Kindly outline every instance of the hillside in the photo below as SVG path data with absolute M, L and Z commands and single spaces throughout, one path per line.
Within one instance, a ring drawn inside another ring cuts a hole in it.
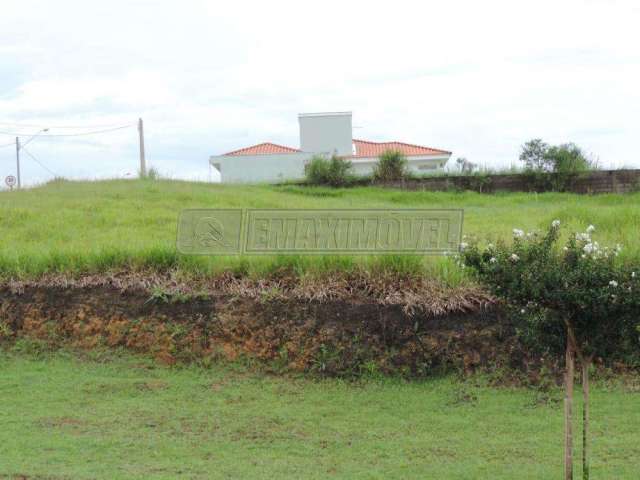
M 493 241 L 502 238 L 509 239 L 513 227 L 528 230 L 543 228 L 555 219 L 560 219 L 567 231 L 581 231 L 589 224 L 597 225 L 597 239 L 602 243 L 624 244 L 623 258 L 640 255 L 640 194 L 587 196 L 554 193 L 540 194 L 497 194 L 412 192 L 368 187 L 339 190 L 290 186 L 232 186 L 164 180 L 111 180 L 94 182 L 55 181 L 34 189 L 0 193 L 0 276 L 31 276 L 46 272 L 94 272 L 115 268 L 149 266 L 158 268 L 173 267 L 200 272 L 219 272 L 230 268 L 259 274 L 285 262 L 294 263 L 299 270 L 334 268 L 348 269 L 357 264 L 390 266 L 397 269 L 417 268 L 452 282 L 461 280 L 461 274 L 453 262 L 445 258 L 408 259 L 334 258 L 278 258 L 186 257 L 177 255 L 175 245 L 177 216 L 181 209 L 192 207 L 229 208 L 248 207 L 265 208 L 465 208 L 465 234 Z
M 542 229 L 559 218 L 566 236 L 594 223 L 599 243 L 624 243 L 623 260 L 640 259 L 640 194 L 619 195 L 428 193 L 364 187 L 338 190 L 287 186 L 228 186 L 160 180 L 53 182 L 35 189 L 0 194 L 0 361 L 6 373 L 0 381 L 8 416 L 17 419 L 0 432 L 5 477 L 29 478 L 47 475 L 105 478 L 210 478 L 212 472 L 228 477 L 325 478 L 327 473 L 348 478 L 369 478 L 373 468 L 386 478 L 477 478 L 490 471 L 491 478 L 514 478 L 513 458 L 525 458 L 517 464 L 518 478 L 552 478 L 561 472 L 562 393 L 557 386 L 562 377 L 561 337 L 552 345 L 533 345 L 523 332 L 523 324 L 449 257 L 234 257 L 178 255 L 175 244 L 178 212 L 188 207 L 355 208 L 465 208 L 465 233 L 488 241 L 511 240 L 513 229 Z M 601 478 L 635 478 L 638 452 L 637 410 L 637 343 L 629 341 L 596 367 L 593 385 L 593 474 Z M 102 459 L 98 468 L 86 458 Z

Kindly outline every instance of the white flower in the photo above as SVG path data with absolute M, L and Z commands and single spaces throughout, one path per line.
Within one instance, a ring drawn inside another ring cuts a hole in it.
M 597 251 L 598 247 L 597 246 L 597 242 L 596 244 L 592 243 L 588 243 L 584 245 L 583 250 L 586 254 L 591 254 Z
M 519 259 L 518 255 L 516 255 L 515 253 L 511 255 L 510 258 L 512 261 L 517 262 Z
M 609 286 L 614 287 L 614 288 L 618 286 L 618 282 L 614 280 L 612 280 L 609 282 Z
M 561 222 L 559 222 L 561 221 L 557 219 L 553 221 L 551 225 L 552 225 L 553 228 L 557 228 L 559 227 Z
M 517 229 L 513 229 L 513 234 L 514 238 L 522 238 L 525 234 L 523 230 Z
M 589 225 L 586 230 L 586 233 L 590 234 L 591 233 L 595 231 L 595 227 L 593 225 Z
M 525 309 L 521 309 L 520 313 L 523 314 L 525 313 Z
M 563 247 L 563 249 L 565 252 L 569 250 L 567 246 Z
M 634 278 L 636 277 L 636 273 L 634 270 L 631 274 L 631 277 Z
M 496 263 L 497 261 L 498 260 L 494 257 L 491 257 L 489 261 L 491 263 Z
M 587 233 L 576 233 L 576 237 L 575 235 L 576 240 L 581 241 L 590 241 L 590 235 Z
M 464 242 L 461 242 L 460 245 L 460 250 L 463 250 L 467 248 L 468 247 L 468 243 Z

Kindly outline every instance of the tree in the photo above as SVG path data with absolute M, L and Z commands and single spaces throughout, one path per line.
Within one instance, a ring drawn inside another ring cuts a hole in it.
M 527 142 L 522 146 L 519 158 L 525 164 L 525 168 L 529 170 L 547 170 L 548 168 L 546 154 L 550 146 L 541 139 L 537 138 L 538 139 L 533 139 Z
M 514 313 L 522 318 L 530 335 L 551 346 L 558 332 L 564 332 L 565 358 L 565 479 L 573 479 L 573 441 L 572 428 L 574 361 L 576 354 L 580 362 L 584 403 L 583 418 L 583 479 L 589 479 L 588 435 L 589 427 L 589 369 L 595 357 L 612 358 L 617 347 L 633 339 L 637 340 L 637 314 L 640 309 L 640 271 L 616 260 L 620 247 L 612 248 L 602 247 L 592 239 L 593 226 L 589 226 L 586 231 L 572 236 L 562 250 L 558 247 L 560 221 L 555 220 L 544 235 L 532 233 L 525 235 L 523 231 L 514 229 L 514 243 L 481 248 L 476 245 L 462 245 L 461 261 L 476 271 L 481 279 L 499 296 L 503 298 Z
M 551 170 L 557 173 L 574 173 L 589 170 L 593 163 L 587 158 L 580 147 L 573 143 L 567 143 L 561 145 L 548 147 L 544 155 L 545 163 L 550 166 Z
M 552 146 L 539 139 L 531 139 L 522 146 L 519 158 L 524 163 L 527 170 L 544 171 L 560 173 L 578 172 L 588 170 L 593 166 L 593 162 L 589 160 L 580 147 L 573 143 L 568 143 Z
M 581 149 L 575 143 L 567 143 L 551 147 L 540 139 L 534 139 L 524 143 L 519 159 L 525 163 L 526 169 L 524 173 L 525 178 L 528 179 L 530 188 L 541 190 L 565 191 L 571 186 L 580 173 L 595 167 L 595 163 L 588 159 Z
M 464 157 L 460 157 L 456 159 L 456 163 L 459 167 L 461 172 L 464 173 L 471 173 L 477 168 L 477 164 L 474 163 L 469 161 Z

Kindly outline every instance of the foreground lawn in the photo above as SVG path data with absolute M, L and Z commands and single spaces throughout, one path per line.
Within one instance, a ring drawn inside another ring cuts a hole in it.
M 227 367 L 172 369 L 157 367 L 145 359 L 126 357 L 82 359 L 64 353 L 41 355 L 0 352 L 0 478 L 94 479 L 257 478 L 319 479 L 323 478 L 438 479 L 527 479 L 560 478 L 562 470 L 562 403 L 539 403 L 539 394 L 531 390 L 491 388 L 448 378 L 413 384 L 396 380 L 372 381 L 362 384 L 267 376 Z M 596 386 L 593 390 L 593 447 L 592 478 L 637 479 L 640 454 L 640 394 L 621 387 L 607 389 Z M 551 393 L 552 399 L 560 400 L 560 391 Z
M 113 180 L 97 182 L 54 182 L 35 189 L 0 193 L 0 275 L 36 275 L 44 271 L 100 271 L 108 268 L 134 265 L 175 266 L 208 272 L 230 268 L 259 273 L 281 263 L 282 259 L 249 257 L 245 259 L 217 257 L 181 257 L 176 252 L 175 245 L 177 217 L 180 209 L 192 207 L 231 208 L 243 207 L 266 208 L 465 208 L 465 233 L 493 241 L 499 238 L 509 238 L 514 227 L 526 230 L 546 228 L 553 219 L 560 219 L 570 232 L 581 231 L 589 224 L 597 225 L 597 241 L 603 244 L 623 243 L 625 257 L 640 257 L 640 194 L 587 196 L 568 194 L 499 194 L 411 192 L 368 187 L 348 189 L 254 186 L 236 186 L 170 181 Z M 461 273 L 449 259 L 412 257 L 407 261 L 391 261 L 392 266 L 425 268 L 446 280 L 459 281 Z M 307 258 L 290 260 L 302 269 L 334 267 L 347 268 L 357 262 L 378 262 L 370 259 Z

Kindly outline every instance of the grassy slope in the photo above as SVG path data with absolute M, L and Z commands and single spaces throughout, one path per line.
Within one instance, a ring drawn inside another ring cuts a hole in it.
M 102 269 L 127 263 L 181 265 L 199 270 L 213 270 L 242 265 L 258 271 L 273 265 L 274 259 L 252 258 L 247 262 L 232 258 L 210 257 L 179 257 L 175 251 L 176 220 L 179 211 L 187 207 L 372 208 L 418 208 L 461 207 L 465 209 L 465 232 L 493 240 L 499 237 L 508 238 L 513 227 L 525 229 L 543 228 L 556 218 L 569 225 L 571 231 L 583 230 L 590 222 L 598 226 L 598 239 L 602 243 L 621 243 L 627 247 L 625 255 L 638 255 L 640 251 L 640 194 L 622 195 L 583 196 L 567 194 L 506 194 L 493 196 L 470 193 L 407 192 L 366 187 L 344 190 L 316 188 L 253 186 L 228 186 L 170 181 L 136 181 L 116 180 L 99 182 L 59 182 L 30 190 L 0 193 L 0 274 L 37 273 L 47 270 L 63 270 Z M 425 264 L 439 275 L 453 277 L 457 275 L 451 262 L 445 259 L 426 259 Z M 326 258 L 302 260 L 303 268 L 312 268 L 327 263 Z M 341 260 L 342 264 L 349 264 L 351 260 Z
M 22 474 L 31 478 L 117 479 L 230 478 L 295 478 L 302 479 L 343 478 L 525 479 L 560 478 L 562 469 L 562 403 L 535 403 L 535 392 L 517 389 L 494 389 L 446 379 L 410 384 L 392 380 L 355 384 L 263 376 L 216 366 L 211 370 L 158 368 L 144 360 L 128 357 L 98 363 L 60 354 L 49 357 L 0 352 L 0 473 L 0 477 Z M 622 387 L 594 387 L 592 396 L 592 474 L 594 478 L 636 479 L 640 446 L 640 414 L 638 393 L 625 393 Z M 558 390 L 551 396 L 561 399 Z

